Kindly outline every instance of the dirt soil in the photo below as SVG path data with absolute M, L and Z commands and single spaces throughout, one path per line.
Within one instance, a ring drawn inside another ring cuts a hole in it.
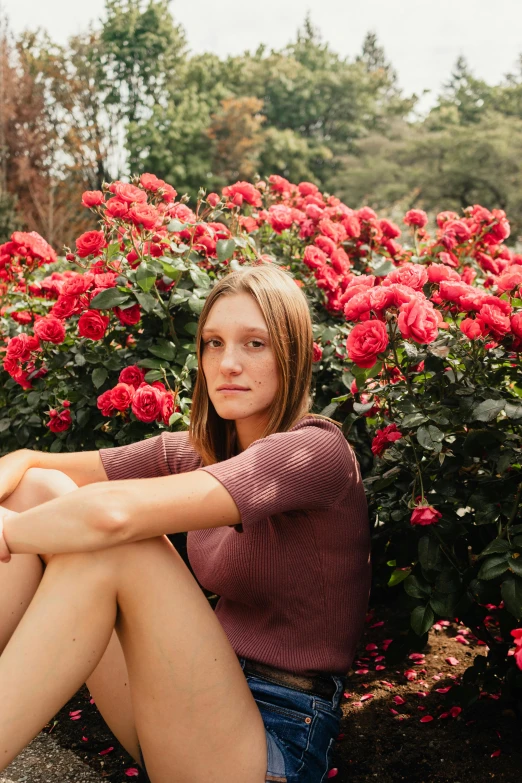
M 350 672 L 343 702 L 343 722 L 331 761 L 329 777 L 337 783 L 366 783 L 376 779 L 381 783 L 404 781 L 413 783 L 489 783 L 493 781 L 518 781 L 522 764 L 522 724 L 513 711 L 493 694 L 485 694 L 474 704 L 462 712 L 452 697 L 451 689 L 476 656 L 488 651 L 470 632 L 455 622 L 437 623 L 430 632 L 429 641 L 423 656 L 393 667 L 386 666 L 382 656 L 387 641 L 394 638 L 390 609 L 386 607 L 370 609 L 355 662 Z M 71 750 L 109 781 L 116 783 L 133 780 L 146 782 L 147 778 L 114 738 L 91 700 L 88 691 L 84 686 L 45 728 L 60 745 Z

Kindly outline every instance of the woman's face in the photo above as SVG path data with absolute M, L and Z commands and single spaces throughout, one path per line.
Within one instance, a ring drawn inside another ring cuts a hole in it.
M 202 367 L 207 384 L 209 397 L 220 417 L 230 420 L 245 420 L 250 418 L 253 425 L 262 423 L 267 417 L 267 412 L 278 390 L 278 368 L 264 317 L 256 301 L 247 293 L 220 296 L 212 307 L 203 330 Z M 237 385 L 245 387 L 245 391 L 230 392 L 219 388 L 228 385 Z

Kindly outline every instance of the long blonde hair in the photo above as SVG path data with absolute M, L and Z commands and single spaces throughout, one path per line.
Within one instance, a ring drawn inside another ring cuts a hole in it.
M 327 417 L 310 413 L 313 402 L 310 392 L 313 356 L 313 337 L 311 316 L 307 298 L 292 276 L 278 267 L 268 262 L 259 262 L 230 272 L 217 282 L 207 298 L 199 319 L 196 337 L 198 370 L 193 392 L 189 430 L 189 438 L 193 447 L 201 455 L 204 466 L 227 459 L 238 453 L 235 421 L 222 419 L 217 413 L 208 395 L 208 390 L 202 367 L 203 340 L 201 334 L 212 308 L 218 297 L 243 293 L 249 293 L 257 303 L 265 319 L 280 373 L 280 387 L 271 405 L 269 419 L 261 438 L 277 432 L 289 431 L 303 416 L 310 415 L 325 419 L 341 427 L 339 423 Z

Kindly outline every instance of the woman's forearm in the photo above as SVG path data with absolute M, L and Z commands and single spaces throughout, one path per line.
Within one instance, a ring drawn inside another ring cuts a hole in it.
M 95 551 L 113 546 L 118 543 L 114 536 L 114 528 L 118 518 L 118 510 L 115 505 L 113 488 L 109 481 L 83 487 L 17 514 L 7 513 L 4 523 L 3 531 L 5 540 L 9 549 L 12 554 L 55 554 L 75 552 Z
M 27 469 L 31 467 L 59 470 L 70 477 L 79 487 L 94 483 L 109 481 L 105 471 L 98 451 L 73 452 L 57 453 L 41 452 L 28 449 L 23 449 L 24 454 L 27 464 Z

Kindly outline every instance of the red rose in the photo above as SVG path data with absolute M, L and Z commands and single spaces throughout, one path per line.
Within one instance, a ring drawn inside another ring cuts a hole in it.
M 105 335 L 109 322 L 109 316 L 102 316 L 97 310 L 86 310 L 80 317 L 78 321 L 78 331 L 80 336 L 95 340 L 101 340 Z
M 161 409 L 161 420 L 165 426 L 169 426 L 169 420 L 173 413 L 179 409 L 175 404 L 175 396 L 173 392 L 167 391 L 161 395 L 160 405 Z
M 155 421 L 161 413 L 161 402 L 162 392 L 154 386 L 144 384 L 137 389 L 132 402 L 132 411 L 136 417 L 141 421 L 148 423 Z
M 51 342 L 55 344 L 63 343 L 65 339 L 65 326 L 61 320 L 52 315 L 48 315 L 39 319 L 34 325 L 34 334 L 41 340 Z
M 404 218 L 404 223 L 407 225 L 420 228 L 424 228 L 428 222 L 428 217 L 426 213 L 422 210 L 411 209 L 407 212 Z
M 321 360 L 323 352 L 323 350 L 321 346 L 314 342 L 313 345 L 313 362 L 317 362 Z
M 61 319 L 65 319 L 82 311 L 85 301 L 85 297 L 67 296 L 60 296 L 49 312 L 56 317 Z
M 379 225 L 382 232 L 385 237 L 389 239 L 395 239 L 401 235 L 401 230 L 396 224 L 388 220 L 384 219 L 379 221 Z
M 311 269 L 317 269 L 322 268 L 326 264 L 327 258 L 326 254 L 318 248 L 311 245 L 306 247 L 303 258 L 304 263 Z
M 482 329 L 480 323 L 476 320 L 469 318 L 465 318 L 460 324 L 460 329 L 465 336 L 470 340 L 474 340 L 482 336 Z
M 30 357 L 30 352 L 39 349 L 39 343 L 38 338 L 29 335 L 25 333 L 21 333 L 10 340 L 7 347 L 7 357 L 12 360 L 27 361 Z
M 322 234 L 330 238 L 337 244 L 339 244 L 347 238 L 347 233 L 343 223 L 337 223 L 327 218 L 324 218 L 319 221 L 318 227 Z
M 13 232 L 11 239 L 15 246 L 13 250 L 15 254 L 32 257 L 37 259 L 42 262 L 51 263 L 57 261 L 57 255 L 51 246 L 35 231 L 29 232 Z
M 281 193 L 290 193 L 292 189 L 292 185 L 288 180 L 281 176 L 277 175 L 270 175 L 269 178 L 270 189 L 276 192 Z
M 84 258 L 90 255 L 97 255 L 106 245 L 104 234 L 100 231 L 91 231 L 86 232 L 76 239 L 77 254 L 80 258 Z
M 34 316 L 29 311 L 20 311 L 10 312 L 11 318 L 20 324 L 25 325 L 32 322 Z
M 232 201 L 238 206 L 241 206 L 244 201 L 255 207 L 260 207 L 262 204 L 261 196 L 258 190 L 250 183 L 242 181 L 238 181 L 233 185 L 223 188 L 222 192 L 224 196 Z M 239 196 L 237 202 L 234 200 Z
M 145 373 L 136 365 L 132 365 L 125 368 L 121 371 L 118 379 L 120 383 L 127 384 L 133 386 L 136 390 L 144 381 L 144 377 Z
M 410 523 L 413 525 L 429 525 L 437 523 L 438 519 L 442 517 L 441 512 L 437 511 L 433 506 L 417 505 L 413 511 L 411 516 Z
M 152 206 L 144 203 L 145 204 L 139 204 L 129 209 L 127 217 L 137 226 L 141 226 L 143 229 L 150 230 L 154 229 L 160 221 L 160 217 L 156 209 Z
M 449 280 L 460 281 L 460 277 L 458 273 L 444 264 L 434 264 L 428 265 L 427 269 L 428 281 L 439 284 L 440 282 Z
M 385 350 L 388 344 L 388 336 L 385 324 L 380 321 L 372 319 L 358 324 L 351 331 L 346 343 L 347 352 L 351 360 L 355 362 L 359 367 L 368 368 L 372 367 L 376 363 L 377 355 Z
M 133 184 L 118 181 L 111 183 L 109 190 L 119 199 L 129 204 L 134 203 L 144 203 L 148 200 L 145 191 L 133 185 Z
M 485 331 L 489 331 L 495 336 L 501 337 L 510 331 L 510 320 L 509 315 L 505 315 L 502 311 L 501 307 L 494 304 L 483 304 L 478 315 L 478 320 Z
M 76 274 L 68 277 L 63 281 L 60 292 L 61 296 L 78 296 L 84 293 L 89 289 L 93 282 L 94 275 L 89 273 L 84 275 L 80 274 Z
M 95 191 L 85 191 L 82 196 L 82 202 L 81 202 L 84 207 L 90 208 L 98 206 L 103 203 L 104 199 L 103 193 L 97 190 Z
M 313 195 L 319 192 L 318 188 L 315 184 L 308 182 L 302 182 L 298 184 L 298 190 L 300 195 L 303 196 Z
M 128 203 L 116 197 L 114 197 L 109 199 L 106 203 L 106 214 L 113 218 L 122 218 L 127 214 L 128 210 Z
M 165 182 L 157 177 L 155 174 L 145 173 L 140 176 L 140 183 L 143 188 L 152 192 L 156 192 L 165 185 Z
M 515 288 L 522 283 L 522 266 L 518 265 L 515 265 L 500 275 L 496 282 L 497 282 L 497 290 L 500 292 L 509 291 Z
M 132 402 L 136 390 L 132 386 L 125 383 L 118 383 L 114 388 L 110 390 L 110 399 L 113 406 L 116 410 L 123 411 L 129 408 Z
M 440 320 L 439 314 L 435 310 L 430 302 L 413 297 L 410 301 L 401 305 L 398 320 L 398 325 L 403 337 L 407 339 L 412 339 L 418 343 L 424 344 L 433 342 L 438 335 L 438 331 Z
M 371 446 L 371 450 L 374 455 L 379 456 L 394 442 L 403 437 L 402 433 L 397 428 L 396 424 L 391 424 L 381 430 L 377 430 Z
M 376 312 L 380 313 L 387 308 L 395 304 L 395 296 L 393 291 L 388 287 L 381 286 L 383 285 L 368 289 L 369 293 L 370 308 Z
M 522 311 L 520 311 L 511 317 L 511 330 L 517 337 L 522 339 Z
M 371 293 L 374 289 L 365 288 L 364 290 L 349 299 L 344 306 L 344 312 L 345 318 L 349 321 L 368 320 L 371 307 Z
M 65 431 L 69 428 L 72 420 L 70 411 L 66 409 L 57 415 L 51 416 L 50 420 L 45 424 L 52 432 L 57 433 Z
M 419 264 L 405 264 L 405 265 L 395 269 L 388 275 L 383 284 L 388 285 L 395 283 L 405 285 L 415 290 L 420 291 L 428 280 L 428 274 L 426 268 Z
M 466 294 L 476 294 L 476 291 L 469 285 L 463 282 L 448 280 L 450 281 L 442 280 L 440 284 L 439 291 L 441 298 L 449 301 L 458 303 L 459 299 Z
M 274 231 L 279 234 L 283 231 L 290 228 L 293 223 L 293 214 L 292 209 L 282 204 L 270 206 L 268 214 L 268 221 Z
M 219 203 L 221 199 L 221 198 L 218 194 L 213 192 L 214 193 L 210 193 L 207 197 L 207 201 L 212 208 L 215 208 Z
M 141 310 L 140 305 L 137 303 L 125 309 L 121 309 L 120 307 L 114 307 L 114 311 L 122 325 L 135 325 L 140 321 L 141 317 Z
M 112 400 L 112 390 L 107 390 L 97 397 L 97 407 L 101 412 L 103 416 L 110 416 L 115 409 Z

